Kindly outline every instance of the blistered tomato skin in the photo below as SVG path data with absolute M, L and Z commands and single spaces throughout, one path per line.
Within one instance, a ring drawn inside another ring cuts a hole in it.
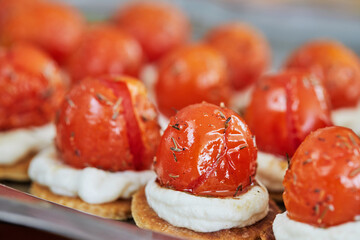
M 149 62 L 156 61 L 172 50 L 184 44 L 188 37 L 189 33 L 189 23 L 187 17 L 178 9 L 174 6 L 167 4 L 152 1 L 152 2 L 141 1 L 136 3 L 132 3 L 118 10 L 114 17 L 115 23 L 122 29 L 126 30 L 138 40 Z
M 73 82 L 79 81 L 86 77 L 93 76 L 93 77 L 100 76 L 104 74 L 122 74 L 130 76 L 137 77 L 143 62 L 143 56 L 141 48 L 137 41 L 129 34 L 109 24 L 98 24 L 89 27 L 85 32 L 79 46 L 70 57 L 67 63 L 67 69 L 71 77 Z
M 229 77 L 234 89 L 241 90 L 253 84 L 268 68 L 270 61 L 270 48 L 265 38 L 253 28 L 241 23 L 230 23 L 221 25 L 211 30 L 206 37 L 206 41 L 222 53 L 225 57 L 227 62 Z
M 230 93 L 230 84 L 227 78 L 226 71 L 226 65 L 224 59 L 220 53 L 210 46 L 206 44 L 196 44 L 186 46 L 171 53 L 161 60 L 158 67 L 158 79 L 155 85 L 155 89 L 158 106 L 161 112 L 168 117 L 174 115 L 174 109 L 178 110 L 191 104 L 201 103 L 203 101 L 215 104 L 219 104 L 224 101 L 225 105 L 229 101 Z
M 5 13 L 0 18 L 0 43 L 8 45 L 18 41 L 27 41 L 41 47 L 53 57 L 58 63 L 63 63 L 67 57 L 76 47 L 80 40 L 84 26 L 84 20 L 82 15 L 75 9 L 63 4 L 50 1 L 33 0 L 7 1 L 0 1 L 0 8 Z M 3 12 L 0 10 L 0 15 Z
M 244 121 L 236 113 L 229 109 L 223 108 L 207 103 L 202 103 L 189 106 L 178 112 L 175 116 L 171 117 L 170 122 L 162 137 L 158 150 L 154 166 L 157 174 L 159 183 L 164 187 L 191 193 L 195 195 L 221 197 L 235 196 L 249 187 L 253 181 L 256 170 L 256 164 L 257 150 L 251 133 Z
M 0 48 L 0 130 L 5 130 L 30 127 L 35 126 L 40 126 L 48 123 L 53 120 L 57 108 L 60 104 L 66 88 L 64 79 L 56 63 L 41 50 L 32 45 L 23 43 L 18 43 L 9 48 Z
M 341 127 L 328 127 L 316 131 L 310 134 L 300 146 L 291 160 L 290 167 L 286 174 L 283 182 L 285 189 L 283 196 L 288 215 L 291 219 L 313 225 L 319 227 L 329 227 L 352 221 L 355 221 L 355 217 L 360 215 L 360 140 L 352 130 Z
M 354 107 L 360 100 L 360 61 L 356 54 L 340 43 L 332 41 L 312 41 L 302 46 L 291 55 L 287 61 L 286 68 L 293 69 L 304 69 L 312 71 L 322 77 L 325 87 L 330 95 L 332 106 L 333 108 Z
M 257 147 L 262 151 L 281 156 L 292 156 L 299 145 L 311 131 L 328 126 L 332 125 L 330 114 L 330 104 L 327 94 L 319 80 L 313 75 L 306 72 L 296 71 L 286 71 L 275 75 L 271 75 L 265 76 L 257 83 L 250 103 L 245 113 L 245 120 L 256 137 Z
M 155 152 L 160 140 L 160 136 L 156 110 L 146 97 L 145 87 L 137 80 L 132 78 L 103 76 L 98 78 L 88 78 L 73 87 L 66 97 L 61 106 L 56 125 L 57 132 L 56 143 L 60 157 L 66 164 L 76 168 L 95 167 L 109 171 L 140 170 L 150 169 Z

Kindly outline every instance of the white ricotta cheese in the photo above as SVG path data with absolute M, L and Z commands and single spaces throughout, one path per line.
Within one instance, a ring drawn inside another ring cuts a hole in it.
M 161 187 L 153 180 L 146 185 L 145 191 L 148 203 L 157 214 L 161 218 L 173 225 L 179 227 L 184 227 L 199 232 L 212 232 L 237 227 L 242 227 L 251 225 L 265 217 L 268 212 L 269 206 L 268 202 L 269 198 L 266 188 L 262 185 L 254 186 L 245 193 L 236 197 L 223 198 L 209 197 L 203 197 L 197 196 L 183 192 Z
M 299 222 L 292 220 L 287 217 L 287 212 L 277 215 L 273 223 L 273 229 L 276 240 L 290 240 L 288 239 L 297 240 L 310 240 L 314 239 L 319 240 L 352 240 L 360 238 L 360 222 L 358 221 L 350 222 L 335 226 L 327 228 L 320 228 L 304 223 Z
M 346 127 L 352 129 L 356 134 L 360 135 L 360 101 L 357 106 L 353 108 L 343 108 L 335 110 L 332 111 L 331 115 L 334 125 Z
M 31 163 L 29 169 L 29 175 L 32 180 L 42 185 L 49 187 L 52 192 L 59 195 L 74 197 L 78 196 L 85 202 L 93 204 L 97 204 L 114 201 L 120 198 L 126 199 L 130 198 L 140 187 L 145 185 L 145 184 L 156 175 L 152 170 L 134 171 L 110 172 L 90 167 L 83 169 L 76 169 L 66 165 L 58 160 L 56 151 L 54 145 L 45 149 L 36 156 Z

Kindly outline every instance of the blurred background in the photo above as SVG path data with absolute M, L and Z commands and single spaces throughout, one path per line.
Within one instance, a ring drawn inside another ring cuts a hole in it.
M 279 68 L 290 51 L 310 39 L 319 38 L 327 38 L 336 39 L 352 49 L 360 56 L 360 0 L 253 0 L 249 1 L 243 0 L 161 0 L 175 4 L 184 10 L 191 20 L 192 28 L 193 40 L 200 39 L 209 28 L 224 22 L 238 20 L 243 21 L 255 26 L 263 32 L 270 43 L 273 52 L 272 67 L 273 70 Z M 97 21 L 106 19 L 120 6 L 130 0 L 104 0 L 100 1 L 88 0 L 61 0 L 67 3 L 81 9 L 91 21 Z

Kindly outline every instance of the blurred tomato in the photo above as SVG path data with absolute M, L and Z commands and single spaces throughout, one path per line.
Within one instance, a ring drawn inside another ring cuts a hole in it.
M 154 106 L 147 100 L 145 87 L 136 78 L 103 76 L 96 78 L 88 78 L 74 86 L 65 98 L 60 109 L 56 125 L 57 130 L 56 145 L 62 160 L 67 164 L 76 168 L 94 167 L 110 171 L 137 170 L 150 169 L 160 138 L 159 127 L 157 123 L 157 115 Z
M 5 0 L 0 0 L 0 43 L 8 45 L 16 41 L 29 41 L 41 47 L 49 53 L 56 60 L 61 63 L 76 47 L 81 37 L 84 23 L 82 15 L 75 9 L 61 3 L 57 3 L 52 1 L 45 1 L 37 0 L 33 1 L 27 0 L 17 0 L 13 1 Z
M 208 45 L 204 44 L 197 44 L 195 45 L 189 45 L 179 49 L 171 53 L 161 60 L 158 67 L 158 80 L 155 86 L 156 95 L 159 108 L 162 113 L 169 117 L 175 113 L 173 109 L 180 109 L 191 104 L 200 103 L 204 101 L 211 103 L 218 104 L 221 102 L 227 103 L 230 97 L 230 88 L 228 80 L 226 76 L 226 66 L 223 57 L 214 49 Z
M 273 75 L 264 76 L 257 84 L 253 93 L 251 101 L 245 113 L 245 120 L 256 137 L 256 140 L 259 150 L 282 156 L 292 156 L 299 145 L 311 131 L 331 125 L 330 112 L 330 106 L 328 96 L 321 82 L 313 75 L 306 72 L 296 71 L 287 71 Z
M 264 72 L 268 68 L 270 60 L 270 48 L 265 38 L 252 27 L 241 23 L 231 23 L 227 24 L 221 25 L 211 30 L 206 37 L 206 41 L 221 52 L 225 57 L 227 62 L 229 77 L 233 87 L 237 90 L 242 90 L 255 82 Z
M 43 52 L 39 49 L 31 45 L 23 43 L 18 43 L 9 48 L 0 47 L 0 130 L 4 130 L 23 127 L 38 126 L 45 124 L 52 120 L 56 109 L 62 99 L 65 89 L 65 83 L 58 67 L 56 63 Z
M 141 48 L 137 41 L 133 37 L 111 25 L 103 24 L 99 24 L 89 27 L 86 31 L 78 48 L 70 57 L 67 64 L 67 68 L 74 83 L 88 76 L 99 76 L 105 74 L 123 74 L 136 77 L 138 76 L 143 60 Z
M 341 127 L 328 127 L 316 131 L 310 134 L 299 147 L 291 161 L 290 167 L 285 176 L 284 183 L 285 188 L 284 197 L 284 201 L 288 214 L 291 219 L 320 227 L 329 227 L 340 224 L 354 221 L 356 216 L 360 216 L 360 140 L 352 130 Z
M 322 77 L 325 87 L 330 95 L 331 101 L 333 108 L 351 107 L 356 105 L 360 100 L 360 62 L 357 56 L 349 49 L 340 43 L 332 41 L 312 41 L 305 44 L 295 51 L 289 58 L 286 64 L 286 68 L 304 69 L 309 70 Z
M 142 1 L 140 2 L 132 3 L 118 10 L 114 18 L 117 25 L 131 34 L 138 40 L 142 47 L 148 61 L 156 61 L 165 54 L 185 43 L 186 40 L 189 34 L 189 24 L 185 15 L 178 9 L 174 6 L 167 4 L 153 1 L 153 2 Z
M 257 150 L 251 132 L 241 117 L 231 110 L 206 103 L 202 103 L 189 106 L 178 112 L 175 116 L 171 117 L 170 122 L 162 137 L 160 145 L 158 149 L 154 167 L 157 174 L 159 183 L 163 186 L 177 190 L 191 193 L 197 195 L 221 197 L 231 196 L 235 196 L 246 190 L 253 182 L 253 178 L 256 172 L 256 162 Z

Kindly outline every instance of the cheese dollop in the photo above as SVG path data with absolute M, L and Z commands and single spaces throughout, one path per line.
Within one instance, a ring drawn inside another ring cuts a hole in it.
M 148 202 L 151 207 L 157 214 L 161 218 L 173 225 L 179 227 L 184 227 L 199 232 L 212 232 L 230 228 L 247 226 L 253 224 L 266 216 L 269 209 L 269 197 L 266 189 L 262 184 L 252 186 L 247 192 L 236 197 L 222 198 L 197 196 L 187 193 L 166 188 L 160 187 L 154 179 L 146 184 L 145 192 Z
M 282 192 L 284 189 L 283 184 L 282 184 L 288 165 L 287 161 L 278 157 L 275 155 L 259 151 L 258 152 L 257 162 L 258 164 L 257 173 L 257 177 L 259 181 L 263 183 L 270 192 Z
M 23 128 L 5 131 L 0 133 L 0 154 L 1 152 L 0 161 L 0 165 L 11 165 L 16 163 L 32 152 L 37 152 L 51 144 L 55 136 L 55 126 L 52 124 L 48 124 L 43 126 L 37 127 Z
M 240 91 L 235 92 L 231 98 L 230 101 L 230 108 L 235 110 L 237 111 L 241 111 L 245 109 L 249 104 L 251 100 L 252 94 L 254 89 L 254 85 L 251 85 Z
M 334 125 L 346 127 L 352 129 L 356 134 L 360 135 L 360 120 L 359 122 L 360 116 L 360 102 L 359 102 L 356 107 L 350 108 L 343 108 L 335 110 L 333 110 L 331 114 Z
M 276 240 L 286 240 L 290 239 L 295 240 L 308 240 L 312 239 L 321 240 L 353 240 L 360 236 L 360 221 L 350 222 L 335 226 L 327 228 L 320 228 L 304 223 L 299 222 L 289 219 L 286 212 L 277 215 L 273 223 L 273 229 Z
M 156 175 L 152 170 L 136 171 L 111 172 L 95 168 L 89 167 L 82 169 L 76 169 L 64 164 L 59 160 L 54 146 L 50 146 L 42 151 L 36 156 L 34 158 L 29 167 L 29 175 L 32 180 L 40 184 L 48 187 L 54 193 L 60 195 L 74 197 L 78 196 L 84 201 L 91 204 L 97 204 L 115 201 L 120 198 L 126 199 L 130 198 L 140 187 L 145 185 L 145 184 Z

